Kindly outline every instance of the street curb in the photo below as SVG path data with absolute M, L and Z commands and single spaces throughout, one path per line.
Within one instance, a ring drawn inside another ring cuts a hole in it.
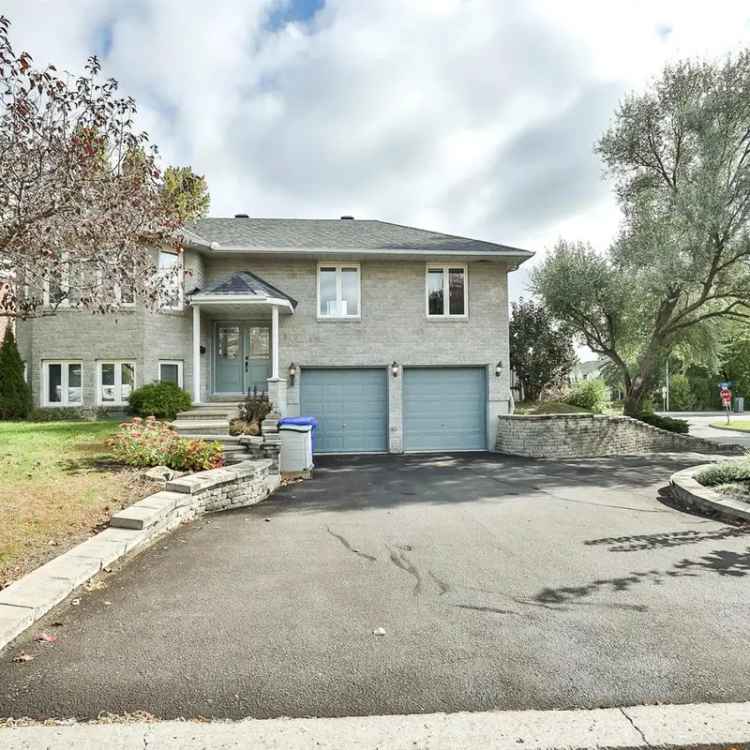
M 700 484 L 694 477 L 707 468 L 716 465 L 715 464 L 703 464 L 679 471 L 671 476 L 670 481 L 674 493 L 678 500 L 685 504 L 688 508 L 693 507 L 719 515 L 721 519 L 746 522 L 750 521 L 750 505 L 738 500 L 734 500 Z
M 183 523 L 207 512 L 252 505 L 264 499 L 278 488 L 281 479 L 277 474 L 269 475 L 270 460 L 248 460 L 229 466 L 188 475 L 168 483 L 166 489 L 147 497 L 111 517 L 110 527 L 0 590 L 0 652 L 26 629 L 88 581 L 117 560 L 148 547 L 159 537 Z
M 331 718 L 281 719 L 203 722 L 180 721 L 66 724 L 57 726 L 42 725 L 20 726 L 0 729 L 0 745 L 6 750 L 61 750 L 74 747 L 78 750 L 121 750 L 150 747 L 166 750 L 225 750 L 286 748 L 292 750 L 345 748 L 349 750 L 402 750 L 417 748 L 435 750 L 509 750 L 604 749 L 619 750 L 643 748 L 739 748 L 750 741 L 750 703 L 649 706 L 585 710 L 522 711 Z
M 742 435 L 750 436 L 750 431 L 746 430 L 735 429 L 730 426 L 720 426 L 709 422 L 709 428 L 727 432 L 733 432 L 737 434 Z

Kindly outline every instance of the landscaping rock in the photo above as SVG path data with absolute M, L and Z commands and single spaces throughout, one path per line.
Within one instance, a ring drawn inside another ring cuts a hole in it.
M 150 469 L 143 473 L 145 478 L 157 481 L 170 481 L 175 478 L 177 472 L 165 466 L 158 466 Z

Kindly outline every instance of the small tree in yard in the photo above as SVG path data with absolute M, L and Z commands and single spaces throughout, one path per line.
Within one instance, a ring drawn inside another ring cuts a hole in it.
M 32 405 L 31 389 L 24 379 L 24 366 L 16 345 L 13 333 L 8 326 L 0 350 L 0 419 L 6 420 L 15 419 L 25 419 L 31 411 Z
M 685 62 L 666 68 L 661 78 L 645 94 L 629 97 L 617 110 L 613 127 L 598 142 L 597 149 L 615 182 L 617 196 L 623 211 L 621 234 L 605 254 L 596 253 L 589 245 L 562 240 L 533 276 L 533 287 L 555 316 L 567 322 L 593 351 L 610 359 L 620 369 L 625 389 L 625 414 L 638 417 L 649 394 L 658 383 L 660 368 L 667 354 L 701 328 L 711 336 L 713 326 L 730 320 L 750 320 L 750 50 L 720 65 Z
M 134 130 L 135 102 L 131 97 L 118 97 L 116 80 L 100 80 L 100 64 L 96 57 L 89 58 L 83 76 L 62 75 L 52 66 L 36 70 L 28 53 L 15 53 L 8 36 L 10 22 L 0 15 L 0 275 L 15 280 L 0 289 L 0 316 L 23 318 L 35 316 L 43 309 L 43 291 L 46 287 L 51 310 L 65 300 L 93 312 L 110 312 L 135 296 L 147 304 L 170 303 L 177 292 L 169 273 L 159 271 L 152 259 L 153 248 L 171 245 L 180 250 L 176 232 L 183 222 L 193 219 L 208 207 L 204 179 L 179 168 L 166 186 L 158 167 L 156 147 L 148 144 L 148 134 Z
M 572 337 L 568 331 L 556 324 L 549 312 L 544 306 L 531 300 L 527 301 L 522 299 L 517 303 L 512 303 L 512 315 L 509 326 L 510 344 L 510 359 L 511 365 L 523 387 L 524 397 L 528 400 L 537 400 L 545 387 L 559 385 L 563 383 L 576 361 Z

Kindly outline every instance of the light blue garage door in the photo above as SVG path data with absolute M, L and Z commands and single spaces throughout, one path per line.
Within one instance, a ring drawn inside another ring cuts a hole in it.
M 403 398 L 404 420 L 404 445 L 406 451 L 461 450 L 485 450 L 487 445 L 486 430 L 486 368 L 447 368 L 409 368 L 404 370 Z
M 320 423 L 316 439 L 316 452 L 382 452 L 387 450 L 387 423 L 388 419 L 387 368 L 369 369 L 304 369 L 301 378 L 301 415 L 316 417 Z

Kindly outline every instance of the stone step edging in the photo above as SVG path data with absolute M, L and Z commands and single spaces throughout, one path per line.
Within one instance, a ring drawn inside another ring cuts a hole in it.
M 688 468 L 671 475 L 670 482 L 673 492 L 679 501 L 689 508 L 694 507 L 716 514 L 723 519 L 737 521 L 750 522 L 750 504 L 742 501 L 733 499 L 699 483 L 695 477 L 707 468 L 716 465 L 707 463 Z
M 272 460 L 263 459 L 244 461 L 233 465 L 189 475 L 168 482 L 166 488 L 113 515 L 110 521 L 110 527 L 33 571 L 0 591 L 0 651 L 31 625 L 85 583 L 121 557 L 144 550 L 158 538 L 181 524 L 205 513 L 253 505 L 268 497 L 280 485 L 280 475 L 271 472 Z

